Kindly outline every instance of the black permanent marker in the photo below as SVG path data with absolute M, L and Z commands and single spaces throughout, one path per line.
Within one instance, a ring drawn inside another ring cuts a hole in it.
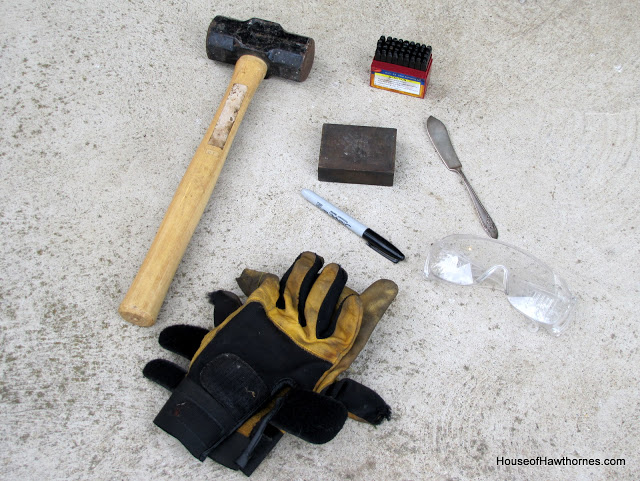
M 388 241 L 370 229 L 354 219 L 327 201 L 308 189 L 303 189 L 301 192 L 305 199 L 334 218 L 347 227 L 356 234 L 366 240 L 369 246 L 381 255 L 395 263 L 405 259 L 405 256 L 394 246 Z

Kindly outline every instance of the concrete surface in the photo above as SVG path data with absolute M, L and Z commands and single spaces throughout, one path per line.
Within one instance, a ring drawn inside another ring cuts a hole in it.
M 245 266 L 282 273 L 301 250 L 312 250 L 346 267 L 352 287 L 361 290 L 378 277 L 396 280 L 400 294 L 348 374 L 379 391 L 393 407 L 393 419 L 376 428 L 350 422 L 332 443 L 312 447 L 288 435 L 252 477 L 257 480 L 299 480 L 636 479 L 640 478 L 638 277 L 640 79 L 640 5 L 634 1 L 509 0 L 494 2 L 327 1 L 173 2 L 3 0 L 0 24 L 0 106 L 1 344 L 0 479 L 155 479 L 243 479 L 243 475 L 191 457 L 182 446 L 151 423 L 168 394 L 140 375 L 146 361 L 164 355 L 155 339 L 162 328 L 181 322 L 208 325 L 211 311 L 204 294 L 214 288 L 236 289 L 233 279 Z M 233 68 L 208 61 L 204 49 L 205 30 L 216 13 L 242 19 L 256 16 L 278 22 L 286 29 L 315 38 L 318 54 L 310 78 L 301 84 L 275 79 L 262 83 L 241 128 L 211 200 L 172 285 L 156 326 L 146 329 L 124 323 L 115 312 L 145 254 L 174 191 L 225 90 Z M 528 331 L 524 321 L 499 292 L 452 287 L 426 281 L 422 271 L 429 244 L 452 233 L 483 234 L 461 182 L 440 163 L 423 127 L 430 114 L 447 124 L 464 169 L 499 228 L 501 239 L 536 254 L 563 275 L 581 303 L 574 325 L 561 338 Z M 321 128 L 325 122 L 398 128 L 396 184 L 391 188 L 317 182 L 316 174 Z M 421 100 L 369 88 L 368 69 L 377 39 L 384 34 L 432 44 L 435 58 L 426 100 Z M 407 255 L 407 260 L 395 266 L 365 246 L 348 231 L 307 204 L 298 192 L 309 187 L 392 239 Z M 539 457 L 583 460 L 625 459 L 625 466 L 499 466 L 496 460 Z

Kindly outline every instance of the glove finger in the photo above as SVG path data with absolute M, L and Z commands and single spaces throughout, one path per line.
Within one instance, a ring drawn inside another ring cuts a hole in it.
M 389 420 L 391 416 L 391 409 L 378 393 L 367 387 L 351 379 L 342 379 L 324 389 L 321 393 L 334 399 L 344 405 L 348 411 L 351 418 L 378 426 L 385 419 Z
M 346 364 L 344 370 L 348 367 L 358 355 L 367 343 L 374 329 L 398 293 L 398 286 L 392 281 L 385 279 L 380 279 L 375 282 L 364 291 L 360 296 L 363 307 L 363 312 L 362 323 L 353 346 L 343 358 L 340 364 Z
M 282 404 L 270 422 L 275 426 L 305 441 L 315 444 L 323 444 L 334 438 L 342 428 L 348 416 L 347 409 L 344 404 L 333 398 L 325 395 L 306 390 L 292 389 L 283 400 Z
M 340 311 L 336 309 L 341 294 L 346 284 L 348 277 L 346 272 L 338 265 L 333 263 L 326 266 L 317 278 L 312 287 L 305 302 L 305 307 L 304 312 L 308 330 L 319 339 L 328 338 L 333 334 Z
M 214 326 L 217 327 L 232 313 L 242 306 L 242 302 L 237 295 L 230 291 L 218 290 L 208 294 L 209 301 L 214 307 Z
M 190 360 L 194 357 L 200 348 L 205 337 L 210 331 L 201 327 L 185 325 L 177 325 L 168 327 L 161 332 L 159 341 L 161 346 Z M 217 327 L 236 310 L 242 306 L 242 302 L 237 295 L 229 291 L 218 290 L 208 294 L 209 301 L 214 307 L 214 326 Z
M 155 359 L 146 364 L 143 370 L 143 375 L 148 379 L 164 387 L 170 391 L 173 391 L 184 378 L 187 373 L 183 368 L 169 361 L 162 359 Z
M 160 334 L 159 339 L 159 343 L 162 347 L 187 359 L 191 360 L 199 348 L 203 338 L 209 332 L 207 329 L 196 326 L 188 325 L 176 325 L 165 328 Z
M 362 317 L 362 304 L 359 295 L 351 295 L 344 299 L 336 314 L 337 318 L 334 331 L 332 333 L 328 342 L 332 345 L 339 355 L 338 359 L 343 357 L 348 354 L 354 343 L 361 325 Z M 334 367 L 325 373 L 325 374 L 317 384 L 314 390 L 319 391 L 318 386 L 320 384 L 327 385 L 334 381 L 336 376 L 343 371 L 335 371 L 336 367 L 340 365 L 339 361 Z M 328 381 L 328 377 L 333 377 Z
M 261 285 L 264 280 L 269 274 L 261 271 L 256 271 L 251 269 L 245 268 L 240 276 L 241 277 L 236 278 L 236 282 L 242 291 L 244 295 L 248 297 Z
M 313 285 L 324 262 L 323 258 L 311 252 L 303 252 L 296 260 L 282 278 L 280 282 L 280 295 L 276 305 L 279 309 L 291 309 L 298 313 L 298 319 L 301 326 L 306 326 L 306 321 L 304 315 L 304 309 L 306 300 Z
M 334 368 L 316 387 L 317 391 L 322 391 L 325 387 L 334 382 L 338 375 L 346 370 L 359 354 L 366 344 L 376 326 L 398 293 L 398 286 L 392 281 L 385 279 L 380 279 L 373 283 L 359 296 L 363 307 L 362 323 L 352 347 L 342 358 Z M 345 292 L 349 289 L 345 287 Z
M 259 287 L 267 276 L 274 276 L 271 274 L 246 268 L 243 271 L 240 277 L 236 278 L 236 281 L 243 294 L 248 297 Z M 345 286 L 339 298 L 338 305 L 349 295 L 358 294 L 350 288 Z

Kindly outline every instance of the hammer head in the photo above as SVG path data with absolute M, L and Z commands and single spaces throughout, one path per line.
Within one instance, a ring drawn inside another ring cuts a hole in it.
M 315 48 L 314 39 L 285 32 L 279 24 L 255 18 L 245 21 L 241 21 L 217 15 L 210 24 L 207 35 L 206 44 L 207 54 L 210 59 L 234 64 L 243 55 L 252 55 L 260 58 L 265 61 L 268 66 L 267 76 L 277 76 L 301 82 L 307 78 L 313 63 Z

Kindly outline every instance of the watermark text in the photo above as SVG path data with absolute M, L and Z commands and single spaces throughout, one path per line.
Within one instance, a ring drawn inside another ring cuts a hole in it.
M 533 458 L 514 458 L 498 456 L 496 462 L 498 466 L 626 466 L 626 461 L 622 458 L 607 458 L 603 459 L 597 458 L 574 458 L 565 456 L 557 458 L 541 456 Z

